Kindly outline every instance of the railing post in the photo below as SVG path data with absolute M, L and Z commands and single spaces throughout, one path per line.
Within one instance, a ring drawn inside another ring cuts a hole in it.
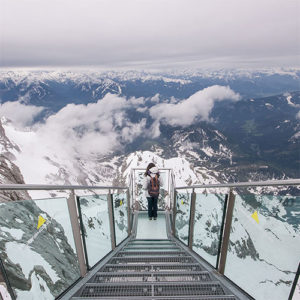
M 175 223 L 177 211 L 177 206 L 176 202 L 177 196 L 177 192 L 175 189 L 174 194 L 174 198 L 173 213 L 172 228 L 173 235 L 175 236 Z
M 300 275 L 300 262 L 298 266 L 298 267 L 294 280 L 290 293 L 288 300 L 292 300 L 295 292 L 296 287 L 298 283 Z
M 191 250 L 193 245 L 194 228 L 195 210 L 196 194 L 194 189 L 193 187 L 191 198 L 190 216 L 189 225 L 189 231 L 188 242 L 188 246 Z
M 226 212 L 223 237 L 221 244 L 220 258 L 218 266 L 218 272 L 222 274 L 224 274 L 226 261 L 230 235 L 232 221 L 234 205 L 235 201 L 235 196 L 232 191 L 232 189 L 230 189 L 228 197 L 227 207 Z
M 10 299 L 8 296 L 7 299 L 10 300 L 15 300 L 16 298 L 16 297 L 12 288 L 10 284 L 9 278 L 8 277 L 6 273 L 6 271 L 1 258 L 0 259 L 0 283 L 4 284 L 5 288 L 6 288 L 10 295 Z M 2 295 L 0 291 L 0 299 L 2 299 Z
M 130 192 L 128 188 L 126 192 L 127 198 L 127 212 L 128 228 L 128 235 L 130 235 L 131 229 L 131 219 L 130 210 L 131 212 L 130 205 Z
M 87 267 L 85 261 L 84 252 L 81 234 L 80 229 L 79 218 L 76 206 L 76 196 L 74 190 L 72 189 L 67 201 L 71 224 L 74 239 L 77 256 L 78 258 L 81 277 L 85 276 L 87 272 Z
M 114 220 L 113 207 L 113 200 L 111 192 L 111 191 L 109 188 L 108 199 L 107 197 L 109 219 L 110 227 L 111 244 L 112 250 L 114 250 L 116 246 L 115 228 Z

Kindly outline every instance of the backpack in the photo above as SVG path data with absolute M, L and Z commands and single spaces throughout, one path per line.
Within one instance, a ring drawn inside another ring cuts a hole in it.
M 159 182 L 158 177 L 156 174 L 155 177 L 150 176 L 150 183 L 148 185 L 148 192 L 149 196 L 154 197 L 158 197 L 159 193 Z

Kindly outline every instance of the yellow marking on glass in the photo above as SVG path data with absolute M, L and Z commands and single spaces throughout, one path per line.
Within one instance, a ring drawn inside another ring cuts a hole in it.
M 120 200 L 120 207 L 123 203 L 122 200 Z
M 255 221 L 259 224 L 258 214 L 256 210 L 251 216 Z
M 181 200 L 181 204 L 183 205 L 184 204 L 184 200 Z
M 46 221 L 43 217 L 39 216 L 38 221 L 37 229 L 39 229 Z

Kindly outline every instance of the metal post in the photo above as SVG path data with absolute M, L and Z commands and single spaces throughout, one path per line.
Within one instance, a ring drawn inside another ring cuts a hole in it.
M 228 201 L 225 219 L 224 232 L 221 246 L 220 257 L 218 268 L 218 272 L 222 274 L 224 274 L 226 261 L 228 248 L 230 235 L 231 226 L 233 214 L 234 205 L 235 201 L 235 196 L 232 191 L 232 189 L 230 189 L 228 197 Z
M 128 188 L 126 192 L 127 198 L 127 212 L 128 228 L 128 235 L 130 235 L 131 229 L 131 220 L 130 211 L 131 213 L 130 204 L 130 192 Z
M 5 268 L 1 259 L 0 257 L 0 282 L 3 282 L 5 285 L 5 287 L 9 293 L 12 300 L 15 300 L 16 298 L 16 297 L 12 288 L 10 284 L 10 283 L 9 279 L 5 270 Z M 2 299 L 1 294 L 0 292 L 0 299 Z
M 76 206 L 76 198 L 74 190 L 72 189 L 67 201 L 70 218 L 75 245 L 77 255 L 78 259 L 81 277 L 85 276 L 87 272 L 87 267 L 85 261 L 83 245 L 81 235 L 80 229 L 79 218 Z
M 188 245 L 189 248 L 192 249 L 193 243 L 194 228 L 195 210 L 196 194 L 194 188 L 192 191 L 191 200 L 190 213 L 189 228 Z
M 177 211 L 177 207 L 175 206 L 177 206 L 176 202 L 177 198 L 177 192 L 175 189 L 174 194 L 174 200 L 173 213 L 172 228 L 172 232 L 175 237 L 175 223 Z
M 111 192 L 111 190 L 109 190 L 107 201 L 108 205 L 108 212 L 109 216 L 110 230 L 111 244 L 112 250 L 114 250 L 116 246 L 116 242 L 114 221 L 113 206 L 113 200 Z
M 172 195 L 173 199 L 172 200 L 172 204 L 170 204 L 174 206 L 175 204 L 175 178 L 173 170 L 172 171 L 171 175 L 172 179 Z
M 296 273 L 293 284 L 291 290 L 288 300 L 292 300 L 295 292 L 296 287 L 298 283 L 300 275 L 300 263 L 299 263 L 297 272 Z
M 219 239 L 218 252 L 217 256 L 216 269 L 220 268 L 219 267 L 220 257 L 222 241 L 224 230 L 225 219 L 226 215 L 228 199 L 228 194 L 225 195 L 225 196 L 223 208 L 223 213 L 221 226 L 220 231 Z
M 171 209 L 171 199 L 172 201 L 171 196 L 171 188 L 172 184 L 171 179 L 171 173 L 169 169 L 168 174 L 168 193 L 169 197 L 168 204 L 168 211 L 172 210 Z

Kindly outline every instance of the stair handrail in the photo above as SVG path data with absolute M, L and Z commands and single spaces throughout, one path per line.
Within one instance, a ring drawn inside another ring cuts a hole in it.
M 59 185 L 39 184 L 0 184 L 0 190 L 74 190 L 95 189 L 113 189 L 111 190 L 120 189 L 127 189 L 130 187 L 124 186 L 113 186 L 83 185 Z
M 175 197 L 174 201 L 172 230 L 174 237 L 176 231 L 175 227 L 177 210 L 177 202 L 176 198 L 177 190 L 181 190 L 185 189 L 191 191 L 191 199 L 195 198 L 195 189 L 222 188 L 228 188 L 229 191 L 225 198 L 224 207 L 224 212 L 221 229 L 220 237 L 220 241 L 217 259 L 217 264 L 215 268 L 219 273 L 224 275 L 227 254 L 230 234 L 231 230 L 231 225 L 232 219 L 235 200 L 235 195 L 233 192 L 234 188 L 260 187 L 267 186 L 300 186 L 300 177 L 295 179 L 273 180 L 262 181 L 227 183 L 208 184 L 184 186 L 174 187 L 174 191 Z M 193 242 L 193 232 L 190 231 L 194 228 L 193 227 L 195 215 L 195 204 L 191 200 L 190 207 L 188 243 L 188 247 L 192 250 Z M 294 285 L 298 280 L 297 273 L 294 281 Z M 291 289 L 290 297 L 295 292 Z
M 126 190 L 128 198 L 129 187 L 125 186 L 110 186 L 88 185 L 60 185 L 38 184 L 0 184 L 0 191 L 26 191 L 41 190 L 45 191 L 56 190 L 61 190 L 70 191 L 70 195 L 66 197 L 71 226 L 75 245 L 75 249 L 78 259 L 79 266 L 81 278 L 87 274 L 87 261 L 85 253 L 84 248 L 82 237 L 81 227 L 79 213 L 77 207 L 77 197 L 74 190 L 108 190 L 108 204 L 110 208 L 108 212 L 109 214 L 110 227 L 110 231 L 112 234 L 112 249 L 114 249 L 116 241 L 115 240 L 114 218 L 112 210 L 112 196 L 111 194 L 113 190 Z M 10 281 L 9 283 L 8 277 L 5 281 L 8 287 L 12 299 L 16 298 L 11 288 Z M 127 198 L 128 204 L 130 203 L 130 199 Z M 130 227 L 129 223 L 130 221 L 128 218 L 128 227 Z M 38 199 L 41 200 L 47 200 L 45 199 Z M 13 200 L 8 202 L 14 202 Z M 129 210 L 129 204 L 128 206 L 128 212 Z M 0 203 L 2 202 L 0 198 Z M 36 199 L 33 199 L 34 202 Z
M 276 180 L 260 181 L 246 182 L 226 183 L 209 184 L 197 185 L 183 186 L 175 187 L 175 189 L 181 189 L 202 188 L 228 188 L 245 187 L 266 186 L 271 186 L 292 185 L 300 185 L 300 179 L 287 179 L 285 180 Z

